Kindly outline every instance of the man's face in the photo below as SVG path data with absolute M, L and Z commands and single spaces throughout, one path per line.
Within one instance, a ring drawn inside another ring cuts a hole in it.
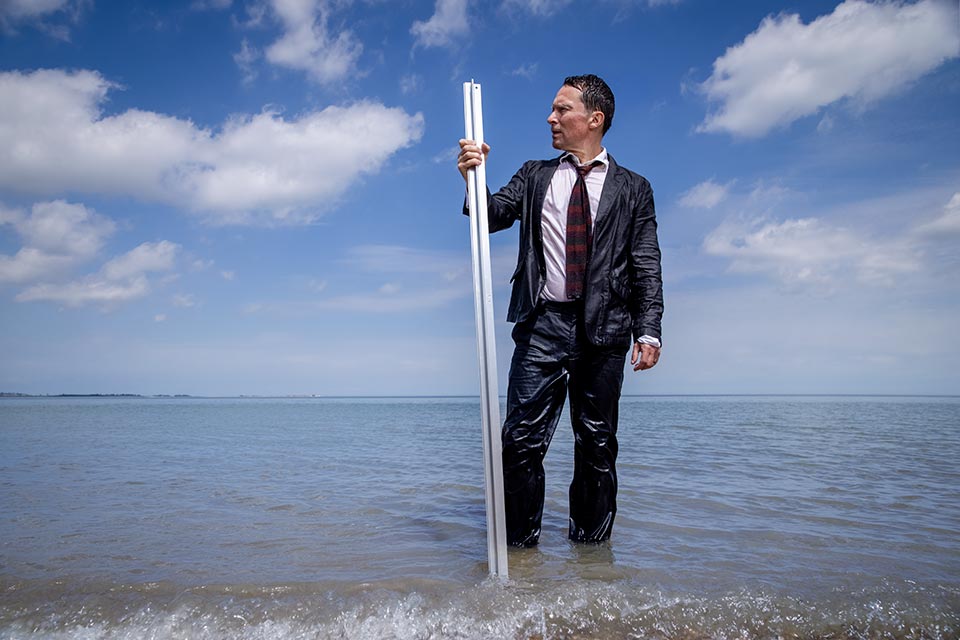
M 547 121 L 551 129 L 553 147 L 559 150 L 572 151 L 584 148 L 596 127 L 591 128 L 590 124 L 593 112 L 588 111 L 582 100 L 582 93 L 579 89 L 565 84 L 558 92 L 553 102 L 552 109 Z

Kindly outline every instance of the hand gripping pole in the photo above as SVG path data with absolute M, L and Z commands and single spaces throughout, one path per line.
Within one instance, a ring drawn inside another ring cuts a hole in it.
M 501 443 L 501 429 L 498 388 L 488 225 L 485 165 L 481 164 L 467 173 L 468 204 L 470 216 L 470 227 L 480 381 L 486 500 L 488 566 L 490 574 L 504 578 L 508 577 Z M 481 86 L 471 81 L 463 83 L 465 128 L 465 137 L 483 145 Z

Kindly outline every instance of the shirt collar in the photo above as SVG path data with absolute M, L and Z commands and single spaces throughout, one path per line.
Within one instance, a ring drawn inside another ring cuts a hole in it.
M 606 170 L 609 166 L 609 162 L 607 150 L 603 147 L 600 153 L 593 159 L 583 164 L 590 164 L 594 162 L 600 162 Z M 581 164 L 577 156 L 570 152 L 566 152 L 560 156 L 560 161 L 563 162 L 568 158 L 572 159 L 573 163 L 579 167 Z

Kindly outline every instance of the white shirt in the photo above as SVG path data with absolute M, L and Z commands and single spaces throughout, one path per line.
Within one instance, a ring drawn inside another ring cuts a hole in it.
M 567 211 L 572 191 L 576 182 L 578 173 L 576 169 L 567 158 L 571 158 L 577 165 L 581 164 L 574 154 L 569 153 L 562 155 L 560 164 L 553 176 L 545 195 L 541 219 L 546 275 L 545 284 L 541 292 L 541 299 L 550 301 L 566 302 L 566 233 Z M 604 183 L 610 166 L 606 149 L 601 149 L 601 153 L 585 164 L 600 162 L 601 166 L 596 166 L 584 177 L 590 206 L 591 230 L 594 226 Z M 645 335 L 637 338 L 638 342 L 660 347 L 660 341 L 654 337 Z
M 579 161 L 575 155 L 568 153 L 563 156 L 546 192 L 542 212 L 542 226 L 543 244 L 546 272 L 546 282 L 541 294 L 542 299 L 557 302 L 566 302 L 566 241 L 567 211 L 570 199 L 578 174 L 576 169 L 567 158 L 580 165 Z M 602 149 L 598 156 L 586 164 L 598 161 L 603 164 L 593 168 L 584 178 L 590 203 L 591 230 L 595 221 L 601 195 L 609 164 L 606 150 Z

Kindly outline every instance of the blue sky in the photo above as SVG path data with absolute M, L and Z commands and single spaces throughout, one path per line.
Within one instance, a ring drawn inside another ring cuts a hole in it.
M 665 277 L 664 352 L 655 370 L 626 374 L 624 393 L 960 393 L 960 108 L 960 33 L 957 2 L 709 2 L 702 0 L 185 0 L 178 2 L 75 0 L 2 0 L 0 12 L 0 390 L 31 393 L 348 394 L 476 394 L 478 390 L 468 224 L 459 214 L 464 189 L 453 159 L 463 130 L 462 81 L 482 83 L 490 186 L 497 189 L 527 159 L 553 157 L 546 117 L 554 94 L 567 74 L 598 73 L 616 93 L 617 111 L 605 145 L 620 163 L 648 177 L 655 190 Z M 505 311 L 517 240 L 516 228 L 492 236 L 501 389 L 512 349 Z

